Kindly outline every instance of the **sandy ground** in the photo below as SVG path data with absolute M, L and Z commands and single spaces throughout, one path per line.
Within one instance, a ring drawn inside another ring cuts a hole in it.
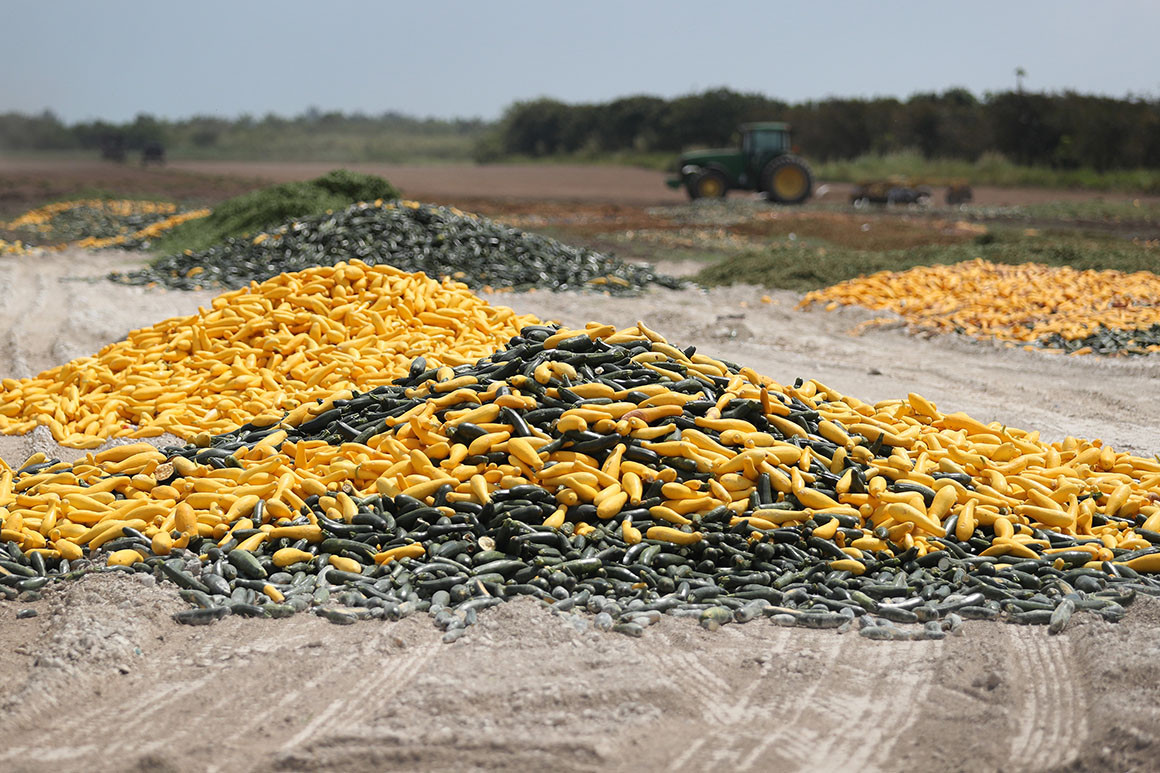
M 1153 770 L 1160 745 L 1160 604 L 1145 598 L 1117 626 L 1080 614 L 1063 636 L 1049 637 L 1044 629 L 968 621 L 963 635 L 936 642 L 872 642 L 851 634 L 778 628 L 764 620 L 709 633 L 687 620 L 664 619 L 638 639 L 593 631 L 586 618 L 554 615 L 528 599 L 490 610 L 458 642 L 445 646 L 427 618 L 339 627 L 307 614 L 281 621 L 228 618 L 207 629 L 178 626 L 168 616 L 183 606 L 172 591 L 123 576 L 102 576 L 56 587 L 31 605 L 39 616 L 16 620 L 24 604 L 0 603 L 0 712 L 8 740 L 0 749 L 2 770 L 564 770 Z M 765 305 L 756 287 L 653 293 L 634 300 L 552 294 L 500 295 L 491 300 L 573 325 L 596 319 L 620 325 L 642 319 L 674 341 L 746 364 L 781 381 L 810 376 L 870 401 L 918 391 L 945 408 L 1042 431 L 1045 437 L 1098 436 L 1118 448 L 1150 453 L 1159 450 L 1156 414 L 1160 362 L 1048 356 L 955 339 L 918 340 L 895 328 L 852 338 L 847 332 L 867 312 L 796 312 L 796 295 L 779 292 Z M 165 316 L 192 312 L 210 296 L 60 280 L 68 275 L 99 274 L 139 259 L 123 253 L 75 253 L 0 261 L 0 282 L 19 291 L 0 294 L 0 377 L 23 376 L 85 353 Z M 41 433 L 0 440 L 0 457 L 11 463 L 53 444 Z

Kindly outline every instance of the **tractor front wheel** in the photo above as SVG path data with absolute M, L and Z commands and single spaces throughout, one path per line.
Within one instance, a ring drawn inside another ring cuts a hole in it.
M 728 188 L 727 178 L 719 171 L 712 169 L 708 169 L 700 172 L 690 178 L 687 184 L 687 189 L 690 199 L 717 199 L 726 197 Z
M 774 159 L 767 164 L 762 175 L 762 188 L 773 202 L 784 204 L 799 204 L 805 201 L 811 194 L 813 186 L 812 172 L 807 164 L 801 159 L 787 154 Z

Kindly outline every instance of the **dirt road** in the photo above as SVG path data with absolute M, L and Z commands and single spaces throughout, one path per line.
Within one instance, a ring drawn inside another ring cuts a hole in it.
M 778 628 L 764 619 L 711 633 L 686 620 L 664 618 L 638 639 L 592 631 L 587 617 L 554 615 L 528 599 L 489 610 L 457 643 L 445 645 L 427 617 L 339 627 L 307 614 L 280 621 L 228 618 L 208 628 L 179 627 L 168 616 L 183 606 L 171 588 L 105 575 L 62 586 L 30 605 L 39 616 L 17 620 L 22 604 L 0 602 L 0 707 L 8 740 L 0 751 L 0 769 L 20 771 L 85 770 L 618 770 L 1150 770 L 1160 750 L 1160 604 L 1143 599 L 1118 626 L 1080 614 L 1063 636 L 1049 637 L 1044 629 L 968 622 L 963 635 L 936 642 L 873 642 L 851 634 Z M 554 294 L 496 295 L 491 300 L 576 325 L 594 318 L 620 325 L 642 319 L 674 341 L 747 364 L 782 382 L 804 375 L 871 401 L 918 391 L 945 408 L 1042 431 L 1046 439 L 1099 435 L 1118 449 L 1156 452 L 1155 390 L 1160 362 L 1049 356 L 954 339 L 920 340 L 883 328 L 856 339 L 846 333 L 866 312 L 793 312 L 796 295 L 778 292 L 767 305 L 754 287 L 710 291 L 654 292 L 636 300 Z M 209 295 L 59 281 L 75 272 L 97 276 L 140 259 L 124 253 L 71 254 L 0 260 L 0 282 L 27 292 L 0 294 L 0 377 L 23 376 L 98 347 L 167 315 L 193 312 Z M 0 458 L 13 463 L 52 442 L 40 434 L 0 438 Z

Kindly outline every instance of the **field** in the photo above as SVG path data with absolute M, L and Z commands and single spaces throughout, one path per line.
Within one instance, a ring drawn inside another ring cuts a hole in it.
M 209 203 L 274 182 L 311 179 L 329 171 L 335 166 L 326 162 L 176 161 L 164 168 L 112 164 L 93 160 L 18 158 L 0 158 L 0 215 L 9 216 L 49 200 L 75 197 L 89 190 L 119 195 L 157 196 L 197 203 Z M 351 170 L 384 176 L 411 197 L 444 203 L 475 202 L 581 202 L 628 206 L 679 204 L 686 201 L 685 193 L 664 187 L 662 172 L 629 167 L 555 164 L 427 165 L 356 163 L 348 165 Z M 1128 222 L 1132 212 L 1143 212 L 1141 219 L 1160 219 L 1160 197 L 1110 192 L 976 186 L 974 205 L 985 213 L 992 208 L 1020 208 L 1011 214 L 1017 216 L 1026 210 L 1032 215 L 1043 210 L 1071 218 L 1095 214 Z M 850 188 L 849 184 L 831 184 L 815 202 L 820 206 L 846 203 Z M 745 194 L 734 194 L 730 199 L 745 198 Z
M 1151 770 L 1160 748 L 1160 709 L 1155 701 L 1160 603 L 1144 597 L 1119 625 L 1081 614 L 1063 635 L 1049 636 L 1044 627 L 968 621 L 962 634 L 939 641 L 877 642 L 849 633 L 778 628 L 765 619 L 708 632 L 689 620 L 664 618 L 638 639 L 579 627 L 526 598 L 489 611 L 457 642 L 445 645 L 426 616 L 340 627 L 308 614 L 285 620 L 226 619 L 206 629 L 178 626 L 168 616 L 183 605 L 171 591 L 119 576 L 90 576 L 31 603 L 38 617 L 15 619 L 24 604 L 0 602 L 0 699 L 12 739 L 0 753 L 0 767 L 12 770 L 495 770 L 556 768 L 562 770 L 987 770 Z M 1030 189 L 979 189 L 970 209 L 851 211 L 840 184 L 803 210 L 773 209 L 738 195 L 723 206 L 690 207 L 652 172 L 611 167 L 355 165 L 355 169 L 384 175 L 413 199 L 449 204 L 690 276 L 728 259 L 747 267 L 743 283 L 709 289 L 653 290 L 638 299 L 540 292 L 484 295 L 489 301 L 578 327 L 593 319 L 623 327 L 642 320 L 672 341 L 745 364 L 786 384 L 804 376 L 870 401 L 921 393 L 945 410 L 1041 431 L 1045 440 L 1098 436 L 1116 449 L 1149 456 L 1159 451 L 1155 413 L 1158 358 L 1065 357 L 953 336 L 915 337 L 897 323 L 851 332 L 877 314 L 858 308 L 797 311 L 800 292 L 847 277 L 854 259 L 871 268 L 905 267 L 914 253 L 926 264 L 965 257 L 1084 260 L 1127 269 L 1159 266 L 1160 199 Z M 24 377 L 96 350 L 138 327 L 206 305 L 213 294 L 128 287 L 102 280 L 107 272 L 141 265 L 140 253 L 70 251 L 0 259 L 0 280 L 11 289 L 0 301 L 0 377 Z M 95 189 L 206 204 L 271 181 L 307 179 L 329 170 L 325 164 L 180 162 L 164 170 L 0 160 L 0 216 Z M 39 449 L 73 460 L 80 452 L 57 447 L 42 427 L 25 436 L 0 436 L 0 458 L 14 465 Z

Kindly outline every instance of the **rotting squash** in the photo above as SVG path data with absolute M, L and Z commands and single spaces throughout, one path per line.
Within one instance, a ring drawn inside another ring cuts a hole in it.
M 195 315 L 172 318 L 130 333 L 127 339 L 29 379 L 2 379 L 0 433 L 24 434 L 38 424 L 48 426 L 57 442 L 73 448 L 95 448 L 111 437 L 153 437 L 167 431 L 185 439 L 229 430 L 251 421 L 275 423 L 284 411 L 343 390 L 369 390 L 406 373 L 417 355 L 423 354 L 431 364 L 461 365 L 490 353 L 534 318 L 483 301 L 460 284 L 355 261 L 286 274 L 220 296 Z
M 173 203 L 135 200 L 86 199 L 53 203 L 27 212 L 6 224 L 0 225 L 4 229 L 28 234 L 27 244 L 20 244 L 21 250 L 10 250 L 18 254 L 35 249 L 61 250 L 66 248 L 97 249 L 116 247 L 130 249 L 145 246 L 171 229 L 186 222 L 206 217 L 211 213 L 207 208 L 183 212 Z
M 1160 351 L 1160 277 L 1156 273 L 1082 270 L 1036 264 L 1004 265 L 977 260 L 950 265 L 924 266 L 901 272 L 880 272 L 809 293 L 801 300 L 801 307 L 822 303 L 828 310 L 841 305 L 857 305 L 896 312 L 914 329 L 927 332 L 959 333 L 978 338 L 991 338 L 1041 351 L 1076 354 L 1146 354 Z M 861 330 L 892 319 L 882 318 L 862 323 Z
M 1066 603 L 1116 621 L 1137 593 L 1160 594 L 1160 462 L 1072 438 L 1044 444 L 1038 434 L 941 411 L 917 396 L 868 404 L 809 379 L 782 386 L 745 368 L 670 345 L 642 324 L 618 332 L 597 324 L 578 330 L 528 324 L 503 350 L 476 362 L 432 368 L 419 361 L 395 382 L 361 394 L 344 392 L 194 445 L 154 451 L 138 447 L 88 455 L 71 466 L 38 455 L 0 476 L 4 542 L 0 593 L 21 593 L 87 566 L 80 550 L 116 571 L 157 571 L 213 608 L 279 616 L 318 605 L 327 619 L 345 623 L 361 617 L 397 618 L 427 608 L 454 641 L 479 609 L 519 595 L 533 595 L 560 612 L 577 607 L 613 612 L 622 624 L 647 625 L 656 610 L 697 616 L 713 626 L 770 615 L 779 625 L 831 628 L 859 624 L 869 639 L 940 638 L 968 616 L 1065 627 Z M 682 413 L 644 419 L 638 412 L 655 403 L 681 405 Z M 156 554 L 152 539 L 167 534 L 169 553 Z M 190 559 L 205 562 L 198 578 L 185 571 Z M 787 420 L 802 431 L 785 432 L 771 418 Z M 544 363 L 554 363 L 545 382 L 534 376 Z M 926 623 L 912 634 L 894 624 Z M 565 420 L 582 411 L 584 424 Z

